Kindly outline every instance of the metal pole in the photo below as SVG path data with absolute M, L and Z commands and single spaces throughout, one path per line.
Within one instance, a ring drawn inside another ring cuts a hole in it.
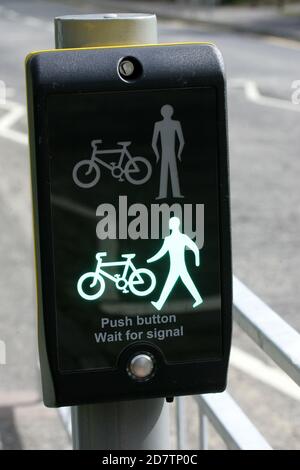
M 132 45 L 157 43 L 157 22 L 155 14 L 134 14 L 120 13 L 116 14 L 110 13 L 105 14 L 75 15 L 60 16 L 55 18 L 55 48 L 75 48 L 101 46 Z
M 201 406 L 200 405 L 199 414 L 199 420 L 200 440 L 200 450 L 208 450 L 208 427 L 207 418 L 205 414 L 202 413 Z
M 147 450 L 151 449 L 160 450 L 169 449 L 169 411 L 164 399 L 149 399 L 124 402 L 118 402 L 93 405 L 85 405 L 72 408 L 73 445 L 74 449 L 117 450 Z
M 185 397 L 177 397 L 176 400 L 176 417 L 177 439 L 177 450 L 185 450 L 186 448 L 186 443 L 185 422 Z
M 83 450 L 111 450 L 140 449 L 144 450 L 155 449 L 169 449 L 169 409 L 164 399 L 150 399 L 144 400 L 118 402 L 71 407 L 73 444 L 74 449 Z M 73 48 L 116 45 L 131 45 L 157 43 L 157 23 L 155 15 L 145 14 L 100 14 L 98 15 L 86 15 L 64 16 L 55 18 L 55 42 L 56 48 Z

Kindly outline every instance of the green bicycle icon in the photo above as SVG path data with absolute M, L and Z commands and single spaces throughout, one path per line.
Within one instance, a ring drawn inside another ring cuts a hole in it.
M 107 256 L 107 252 L 100 252 L 96 254 L 97 265 L 95 272 L 87 272 L 80 277 L 77 284 L 77 289 L 79 294 L 83 299 L 91 301 L 100 298 L 104 292 L 105 288 L 105 277 L 115 283 L 117 289 L 126 294 L 130 292 L 137 296 L 146 296 L 154 290 L 156 283 L 155 275 L 148 269 L 140 268 L 136 268 L 131 260 L 137 255 L 133 254 L 125 254 L 121 255 L 126 261 L 108 262 L 103 262 L 103 257 Z M 108 274 L 102 267 L 112 267 L 115 266 L 124 266 L 122 274 Z M 129 278 L 127 278 L 129 273 Z

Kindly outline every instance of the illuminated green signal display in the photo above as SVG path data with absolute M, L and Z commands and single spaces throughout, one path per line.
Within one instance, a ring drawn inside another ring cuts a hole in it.
M 222 330 L 220 282 L 218 164 L 216 94 L 213 88 L 189 89 L 115 93 L 61 94 L 48 96 L 48 148 L 50 159 L 56 313 L 58 328 L 58 352 L 59 366 L 62 371 L 114 368 L 122 351 L 134 342 L 147 341 L 159 348 L 169 363 L 219 359 L 222 354 Z
M 127 261 L 103 263 L 101 258 L 108 253 L 97 253 L 96 257 L 97 261 L 97 266 L 95 272 L 90 272 L 83 275 L 79 280 L 77 285 L 80 296 L 87 300 L 94 300 L 99 298 L 104 293 L 105 287 L 104 275 L 116 284 L 116 288 L 120 289 L 124 293 L 131 291 L 134 295 L 141 296 L 145 296 L 149 294 L 154 290 L 156 283 L 156 279 L 153 273 L 147 269 L 136 269 L 131 260 L 137 255 L 133 254 L 123 254 L 122 256 Z M 179 230 L 181 220 L 177 217 L 171 217 L 169 223 L 171 234 L 165 238 L 163 245 L 157 254 L 146 261 L 149 263 L 158 260 L 167 253 L 169 253 L 170 259 L 170 268 L 168 276 L 160 297 L 159 301 L 155 302 L 151 302 L 156 309 L 161 310 L 178 279 L 180 278 L 195 300 L 193 308 L 201 304 L 203 301 L 188 272 L 185 259 L 185 247 L 190 248 L 195 253 L 196 267 L 200 265 L 199 248 L 188 236 L 181 234 Z M 124 266 L 124 270 L 122 274 L 110 275 L 100 268 L 105 265 L 106 267 L 117 266 Z M 83 285 L 86 280 L 90 289 L 97 288 L 97 292 L 89 294 L 84 290 Z M 150 286 L 145 289 L 144 286 L 148 284 L 143 277 L 150 278 Z M 128 280 L 126 279 L 129 268 L 132 272 Z

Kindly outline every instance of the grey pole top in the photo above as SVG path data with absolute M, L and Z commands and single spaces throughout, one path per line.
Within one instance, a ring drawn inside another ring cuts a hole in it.
M 157 43 L 157 24 L 156 15 L 152 14 L 128 13 L 105 13 L 101 14 L 73 15 L 60 16 L 55 18 L 55 48 L 73 48 L 103 46 L 109 46 L 132 45 Z

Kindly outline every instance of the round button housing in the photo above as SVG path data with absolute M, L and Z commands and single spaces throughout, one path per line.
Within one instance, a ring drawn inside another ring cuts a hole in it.
M 144 353 L 141 353 L 134 356 L 130 361 L 128 369 L 128 372 L 131 377 L 138 380 L 145 380 L 149 378 L 152 374 L 154 369 L 154 360 L 152 355 Z

